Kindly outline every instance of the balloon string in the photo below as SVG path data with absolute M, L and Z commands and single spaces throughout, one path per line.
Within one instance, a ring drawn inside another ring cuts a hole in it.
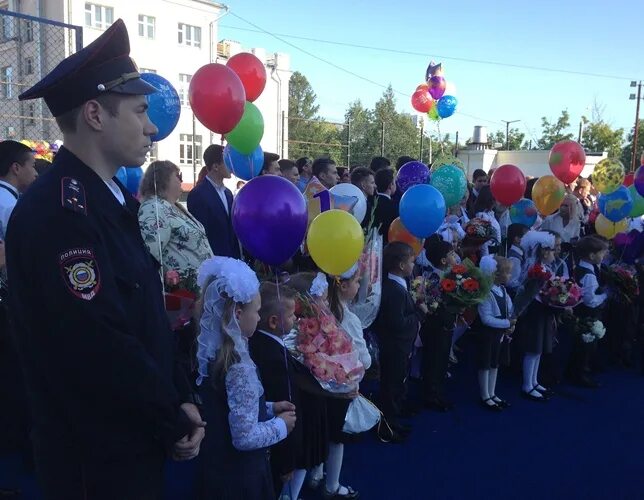
M 436 124 L 437 131 L 439 144 L 440 146 L 441 153 L 444 153 L 444 148 L 443 141 L 440 129 L 440 121 L 437 121 Z
M 160 234 L 159 219 L 159 202 L 157 190 L 157 177 L 156 175 L 157 171 L 156 166 L 152 166 L 153 170 L 153 177 L 155 200 L 155 209 L 156 223 L 157 241 L 159 249 L 159 256 L 161 277 L 162 289 L 164 296 L 166 292 L 163 265 L 162 247 Z
M 282 339 L 285 335 L 283 317 L 283 310 L 281 302 L 280 285 L 279 278 L 279 274 L 277 269 L 275 269 L 276 286 L 277 290 L 277 295 L 279 307 L 279 312 L 280 330 L 282 333 Z M 292 396 L 291 383 L 290 378 L 288 372 L 288 360 L 286 348 L 283 344 L 283 349 L 282 349 L 287 377 L 288 395 L 288 400 L 293 403 Z

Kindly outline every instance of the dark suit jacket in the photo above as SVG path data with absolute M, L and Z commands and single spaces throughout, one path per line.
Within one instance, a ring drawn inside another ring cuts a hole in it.
M 420 318 L 410 293 L 399 284 L 387 277 L 383 277 L 381 306 L 374 324 L 374 328 L 381 343 L 381 348 L 395 347 L 409 353 L 418 332 Z
M 476 202 L 478 195 L 474 193 L 474 192 L 473 188 L 468 186 L 469 193 L 469 197 L 466 204 L 466 209 L 468 216 L 468 217 L 473 218 L 475 215 L 474 206 Z
M 383 237 L 383 244 L 388 244 L 388 232 L 391 224 L 399 215 L 397 204 L 386 196 L 381 194 L 378 194 L 375 201 L 376 205 L 374 214 L 375 224 L 374 222 L 375 227 L 380 227 L 380 233 Z
M 228 214 L 219 195 L 209 180 L 205 179 L 197 184 L 189 194 L 187 200 L 187 206 L 189 211 L 204 227 L 214 255 L 231 257 L 239 259 L 241 254 L 239 242 L 234 232 L 231 217 L 233 201 L 232 192 L 226 188 L 225 192 L 228 204 Z

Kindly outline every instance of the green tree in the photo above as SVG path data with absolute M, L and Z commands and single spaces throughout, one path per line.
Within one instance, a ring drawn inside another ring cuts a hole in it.
M 611 158 L 620 158 L 622 154 L 622 150 L 624 138 L 624 128 L 614 129 L 608 124 L 601 120 L 589 122 L 585 117 L 581 117 L 584 125 L 582 137 L 582 144 L 585 149 L 594 152 L 601 152 L 606 151 Z
M 634 126 L 630 131 L 627 138 L 627 142 L 624 146 L 622 153 L 621 160 L 627 170 L 630 170 L 632 162 L 632 148 L 634 133 Z M 636 152 L 635 165 L 636 169 L 642 162 L 641 159 L 644 152 L 644 120 L 640 120 L 639 125 L 638 142 Z
M 550 149 L 558 142 L 566 140 L 570 140 L 574 137 L 572 133 L 564 133 L 570 126 L 570 117 L 567 110 L 563 110 L 558 119 L 554 122 L 550 122 L 546 117 L 542 117 L 542 135 L 537 144 L 540 149 Z
M 289 84 L 289 127 L 288 131 L 289 147 L 289 158 L 296 159 L 303 156 L 315 157 L 322 156 L 331 156 L 341 163 L 345 159 L 342 145 L 341 128 L 327 122 L 322 121 L 318 114 L 320 106 L 316 103 L 317 97 L 307 78 L 301 73 L 294 71 Z
M 420 132 L 414 123 L 411 115 L 407 113 L 400 113 L 396 111 L 396 102 L 391 84 L 385 91 L 380 99 L 376 104 L 373 113 L 375 124 L 380 126 L 381 150 L 383 141 L 384 147 L 383 156 L 389 157 L 393 163 L 398 157 L 406 155 L 408 156 L 417 157 L 419 153 L 419 146 Z M 382 139 L 383 131 L 384 124 L 384 142 Z
M 524 144 L 525 134 L 521 132 L 516 128 L 509 128 L 508 141 L 510 150 L 514 150 L 527 149 L 527 145 Z M 506 150 L 506 132 L 503 130 L 499 130 L 488 135 L 488 144 L 492 147 L 498 143 L 502 144 L 501 149 Z

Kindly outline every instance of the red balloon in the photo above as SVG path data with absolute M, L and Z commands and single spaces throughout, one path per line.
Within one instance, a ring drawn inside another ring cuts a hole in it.
M 243 116 L 246 97 L 244 87 L 240 79 L 234 71 L 224 65 L 211 63 L 201 67 L 192 77 L 188 92 L 190 105 L 197 118 L 202 124 L 215 133 L 225 134 L 234 129 Z
M 634 173 L 632 172 L 625 176 L 623 183 L 624 186 L 629 187 L 634 184 Z
M 429 112 L 432 107 L 434 103 L 431 97 L 426 90 L 422 89 L 415 91 L 411 98 L 411 103 L 413 108 L 420 113 L 425 113 Z
M 417 91 L 422 90 L 426 92 L 429 92 L 429 86 L 427 83 L 423 83 L 419 85 L 418 85 L 416 89 L 415 90 Z
M 495 199 L 504 206 L 511 206 L 522 198 L 525 192 L 526 184 L 526 180 L 524 175 L 518 167 L 510 164 L 499 166 L 494 172 L 490 181 L 490 189 Z
M 234 71 L 240 78 L 245 89 L 247 101 L 254 102 L 262 93 L 266 85 L 267 77 L 266 69 L 263 63 L 254 55 L 250 53 L 239 53 L 230 58 L 226 65 Z
M 555 176 L 565 184 L 570 184 L 581 174 L 586 162 L 586 155 L 582 146 L 578 143 L 574 141 L 561 141 L 552 147 L 549 157 L 549 163 L 551 170 Z

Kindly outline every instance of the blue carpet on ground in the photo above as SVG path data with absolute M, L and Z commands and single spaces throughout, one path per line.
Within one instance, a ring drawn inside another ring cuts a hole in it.
M 448 394 L 456 404 L 454 411 L 444 414 L 425 412 L 411 420 L 413 431 L 408 441 L 400 445 L 381 444 L 369 433 L 358 443 L 346 447 L 342 481 L 360 491 L 362 499 L 512 499 L 531 500 L 552 499 L 617 500 L 644 499 L 644 377 L 636 370 L 610 370 L 598 376 L 603 386 L 595 391 L 563 385 L 557 387 L 557 396 L 547 403 L 536 403 L 520 398 L 518 378 L 514 374 L 502 373 L 499 377 L 498 394 L 512 403 L 512 407 L 498 414 L 479 408 L 476 373 L 468 358 L 469 345 L 460 364 L 452 369 L 453 376 L 447 383 Z M 167 469 L 166 500 L 187 500 L 191 498 L 194 463 L 170 463 Z M 25 500 L 40 500 L 32 477 L 21 476 L 18 464 L 0 460 L 0 489 L 9 477 L 18 478 Z M 321 498 L 320 493 L 304 490 L 301 496 L 304 500 Z

